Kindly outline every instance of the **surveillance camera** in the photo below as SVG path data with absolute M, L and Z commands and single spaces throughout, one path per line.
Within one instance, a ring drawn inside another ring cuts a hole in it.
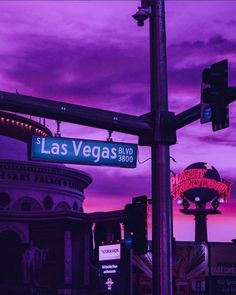
M 143 26 L 144 25 L 144 21 L 148 18 L 150 14 L 148 13 L 150 12 L 146 10 L 148 9 L 144 9 L 140 7 L 139 7 L 137 12 L 132 16 L 137 22 L 138 27 L 139 26 Z
M 141 27 L 142 26 L 144 26 L 144 21 L 142 20 L 138 20 L 137 23 L 137 25 Z

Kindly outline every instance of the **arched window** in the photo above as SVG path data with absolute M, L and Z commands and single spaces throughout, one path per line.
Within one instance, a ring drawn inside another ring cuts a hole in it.
M 0 206 L 2 207 L 6 207 L 10 202 L 10 196 L 5 192 L 1 192 L 0 195 Z
M 69 210 L 71 209 L 68 203 L 64 201 L 65 202 L 62 202 L 58 203 L 55 209 L 56 211 L 60 211 Z
M 51 210 L 53 207 L 53 201 L 51 197 L 49 196 L 45 197 L 45 198 L 43 202 L 44 206 L 46 210 Z
M 33 198 L 29 197 L 23 197 L 15 201 L 11 208 L 12 210 L 21 211 L 41 211 L 42 209 L 42 208 L 39 202 Z
M 31 203 L 27 201 L 23 202 L 21 204 L 21 211 L 31 211 L 32 207 L 31 208 Z
M 78 206 L 77 202 L 74 202 L 73 206 L 73 210 L 78 211 Z

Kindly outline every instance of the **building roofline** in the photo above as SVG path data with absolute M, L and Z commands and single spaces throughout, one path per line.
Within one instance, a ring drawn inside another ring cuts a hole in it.
M 14 138 L 27 143 L 30 142 L 33 135 L 44 136 L 52 136 L 52 132 L 45 126 L 35 121 L 30 119 L 10 112 L 0 111 L 0 134 L 9 137 Z

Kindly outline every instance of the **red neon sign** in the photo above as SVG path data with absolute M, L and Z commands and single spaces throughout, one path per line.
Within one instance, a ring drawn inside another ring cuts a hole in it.
M 232 183 L 226 180 L 217 181 L 217 180 L 206 178 L 204 176 L 206 172 L 206 169 L 187 169 L 189 170 L 185 170 L 181 173 L 180 173 L 173 177 L 171 177 L 171 193 L 172 195 L 175 199 L 182 196 L 187 191 L 194 188 L 204 188 L 213 189 L 220 195 L 226 199 L 230 194 L 230 190 Z

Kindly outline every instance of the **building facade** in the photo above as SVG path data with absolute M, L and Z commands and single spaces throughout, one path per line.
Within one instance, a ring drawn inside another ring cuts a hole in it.
M 61 164 L 34 162 L 28 161 L 29 146 L 32 135 L 47 136 L 52 136 L 51 131 L 43 125 L 33 120 L 7 112 L 0 112 L 0 251 L 0 294 L 9 295 L 54 295 L 97 295 L 99 288 L 98 247 L 102 241 L 121 241 L 122 223 L 125 217 L 123 210 L 110 212 L 84 213 L 83 204 L 86 188 L 92 183 L 92 178 L 84 172 L 69 168 Z M 145 260 L 149 268 L 146 273 L 150 276 L 150 261 L 136 258 L 133 268 L 146 270 Z

